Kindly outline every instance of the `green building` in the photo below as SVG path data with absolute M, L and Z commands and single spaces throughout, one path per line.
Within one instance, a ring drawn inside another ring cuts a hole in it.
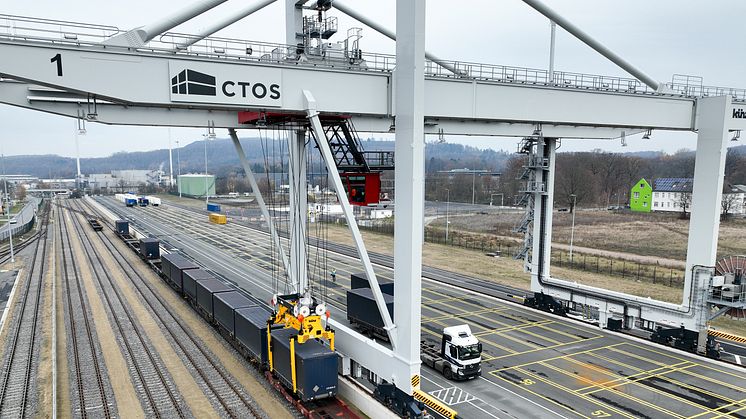
M 638 212 L 651 212 L 652 208 L 652 186 L 643 178 L 632 187 L 630 193 L 630 210 Z
M 182 175 L 179 175 L 177 179 L 178 192 L 183 195 L 195 197 L 203 197 L 207 194 L 211 196 L 215 196 L 215 178 L 213 175 L 195 174 L 186 174 Z

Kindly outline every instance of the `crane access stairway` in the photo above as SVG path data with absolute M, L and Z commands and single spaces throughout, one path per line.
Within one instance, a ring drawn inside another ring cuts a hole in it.
M 345 172 L 360 172 L 367 173 L 394 169 L 394 151 L 364 151 L 360 138 L 351 121 L 349 118 L 329 119 L 321 119 L 332 153 L 335 157 L 335 161 L 339 170 Z
M 532 226 L 534 219 L 534 210 L 536 199 L 536 194 L 546 193 L 546 186 L 545 182 L 537 181 L 536 173 L 540 170 L 548 170 L 549 166 L 549 159 L 541 157 L 536 154 L 537 147 L 542 140 L 540 131 L 536 130 L 532 136 L 523 138 L 519 143 L 517 153 L 527 155 L 527 159 L 520 176 L 516 179 L 526 181 L 526 187 L 522 190 L 520 196 L 515 203 L 518 206 L 525 206 L 525 212 L 520 222 L 513 228 L 513 232 L 520 233 L 524 233 L 524 240 L 520 248 L 514 256 L 515 259 L 525 259 L 533 244 L 533 237 Z
M 351 172 L 366 173 L 377 172 L 394 169 L 394 150 L 365 151 L 359 136 L 350 118 L 346 116 L 322 115 L 320 121 L 324 130 L 337 167 L 340 172 Z M 257 127 L 292 125 L 303 124 L 307 123 L 305 115 L 291 113 L 243 111 L 239 113 L 239 122 Z

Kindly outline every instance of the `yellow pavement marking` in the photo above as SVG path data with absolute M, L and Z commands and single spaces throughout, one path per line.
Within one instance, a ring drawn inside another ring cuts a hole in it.
M 499 333 L 516 330 L 534 327 L 538 327 L 540 324 L 521 324 L 517 325 L 500 328 L 494 329 L 488 329 L 482 332 L 474 333 L 475 336 L 479 336 L 484 335 L 495 333 Z M 551 320 L 545 320 L 544 323 L 549 324 L 556 323 Z
M 620 391 L 616 388 L 624 385 L 631 384 L 652 392 L 678 401 L 689 405 L 697 409 L 708 411 L 712 409 L 705 406 L 692 402 L 688 400 L 653 387 L 647 386 L 638 382 L 640 380 L 655 377 L 672 372 L 689 368 L 694 365 L 686 365 L 675 367 L 669 367 L 670 371 L 663 371 L 656 373 L 650 373 L 648 377 L 639 377 L 636 379 L 626 380 L 625 382 L 611 386 L 597 385 L 599 388 L 582 394 L 588 395 L 602 391 L 611 391 L 618 393 L 624 397 L 641 404 L 648 405 L 648 402 Z M 581 361 L 575 359 L 569 358 L 569 361 L 581 366 L 618 379 L 626 379 L 601 367 Z M 589 380 L 579 376 L 581 380 L 593 383 L 593 380 Z M 579 378 L 572 374 L 566 373 L 568 376 Z M 555 369 L 551 366 L 547 365 L 545 366 Z M 665 410 L 659 407 L 660 410 Z
M 546 379 L 538 375 L 519 368 L 516 371 L 529 376 L 550 386 L 558 389 L 570 395 L 584 400 L 590 403 L 628 418 L 632 418 L 634 417 L 614 407 L 590 397 L 579 394 L 568 388 Z
M 623 345 L 624 341 L 619 343 L 615 344 L 587 350 L 586 351 L 576 352 L 572 354 L 568 354 L 546 359 L 534 361 L 519 365 L 510 367 L 503 368 L 495 371 L 497 372 L 514 368 L 521 367 L 533 364 L 538 362 L 564 358 L 591 351 L 595 351 L 619 345 Z M 558 347 L 576 343 L 575 341 L 566 343 L 550 346 L 539 348 L 517 353 L 513 354 L 495 357 L 495 359 L 505 358 L 511 356 L 518 356 L 534 352 L 545 350 L 553 349 Z M 585 342 L 597 339 L 604 336 L 599 335 L 592 338 L 582 340 Z
M 431 321 L 449 319 L 455 316 L 452 314 L 445 315 L 441 315 L 430 317 L 423 317 L 422 320 L 425 321 Z M 473 313 L 483 314 L 494 313 L 499 313 L 507 309 L 505 308 L 487 308 Z M 428 308 L 436 312 L 440 312 L 440 310 L 436 310 L 431 308 Z
M 683 358 L 676 357 L 662 353 L 653 349 L 646 348 L 635 344 L 630 343 L 630 346 L 656 353 L 675 359 L 686 362 L 691 362 L 693 365 L 689 368 L 699 367 L 734 377 L 741 381 L 746 380 L 744 376 L 719 369 L 711 366 L 690 361 Z M 705 381 L 739 391 L 739 392 L 746 393 L 746 388 L 738 386 L 733 383 L 727 383 L 714 378 L 703 375 L 690 370 L 680 371 L 684 374 L 699 378 Z M 641 355 L 628 353 L 615 350 L 615 351 L 658 365 L 665 366 L 667 364 L 647 358 Z
M 614 381 L 627 380 L 632 381 L 632 377 L 643 375 L 670 368 L 670 371 L 657 373 L 653 376 L 680 387 L 685 388 L 717 398 L 734 404 L 736 401 L 724 395 L 707 390 L 663 375 L 675 372 L 687 372 L 683 370 L 699 365 L 686 361 L 668 366 L 664 366 L 651 370 L 646 370 L 623 363 L 613 359 L 604 357 L 594 353 L 590 353 L 589 355 L 611 363 L 617 364 L 631 369 L 639 371 L 639 373 L 624 377 L 602 384 L 604 386 Z M 640 377 L 634 381 L 638 381 L 648 377 Z M 683 367 L 682 364 L 691 364 Z M 672 368 L 670 367 L 678 367 L 679 368 Z M 618 385 L 625 385 L 623 383 Z
M 688 418 L 689 419 L 697 418 L 705 414 L 714 413 L 719 413 L 719 415 L 710 419 L 713 419 L 725 416 L 729 416 L 733 413 L 740 411 L 746 408 L 746 405 L 743 403 L 746 402 L 746 399 L 741 399 L 743 400 L 733 402 L 719 407 L 714 409 L 713 408 L 713 412 L 703 412 Z M 729 412 L 719 412 L 719 410 L 724 409 L 730 407 L 736 406 L 739 405 L 743 405 L 740 408 Z
M 522 386 L 514 382 L 496 374 L 495 375 L 494 371 L 489 373 L 493 375 L 497 378 L 518 388 L 522 390 L 532 394 L 550 403 L 560 407 L 574 414 L 587 419 L 591 419 L 591 417 L 582 414 L 567 406 L 536 392 L 530 389 L 525 386 Z
M 648 378 L 647 375 L 659 373 L 672 367 L 676 367 L 686 363 L 686 362 L 670 365 L 672 366 L 663 366 L 649 370 L 640 369 L 603 357 L 593 353 L 587 355 L 589 355 L 613 363 L 638 371 L 637 373 L 626 376 L 620 376 L 618 378 L 601 383 L 597 383 L 578 390 L 579 391 L 585 391 L 597 388 L 601 388 L 614 387 L 624 385 L 634 380 Z
M 662 407 L 622 392 L 615 388 L 609 388 L 604 390 L 632 401 L 641 405 L 649 407 L 667 415 L 675 417 L 684 418 L 682 415 L 663 408 Z M 593 380 L 577 375 L 571 373 L 561 368 L 543 363 L 539 364 L 572 378 L 591 383 L 593 382 Z M 590 365 L 585 365 L 586 367 L 611 376 L 615 375 L 600 368 L 594 368 Z M 584 397 L 588 397 L 587 395 L 574 391 L 573 392 Z

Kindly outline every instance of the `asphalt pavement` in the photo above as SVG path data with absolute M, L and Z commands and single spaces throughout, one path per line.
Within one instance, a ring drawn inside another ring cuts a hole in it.
M 472 282 L 471 288 L 482 283 L 486 290 L 474 292 L 426 278 L 423 282 L 422 339 L 433 342 L 438 340 L 444 326 L 467 323 L 484 344 L 483 376 L 477 379 L 459 383 L 446 380 L 436 372 L 423 367 L 423 389 L 458 411 L 462 417 L 660 417 L 746 417 L 746 372 L 738 368 L 602 330 L 574 321 L 548 315 L 490 296 L 488 284 L 475 278 L 464 278 Z M 206 215 L 166 205 L 158 208 L 127 208 L 109 198 L 99 198 L 108 208 L 130 220 L 134 227 L 155 236 L 264 301 L 283 287 L 266 234 L 236 223 L 220 226 L 208 223 Z M 349 274 L 361 270 L 359 260 L 330 249 L 327 258 L 337 269 L 337 283 L 326 281 L 327 273 L 312 263 L 311 276 L 319 291 L 325 293 L 335 319 L 344 319 L 345 291 L 349 286 Z M 394 275 L 385 260 L 374 261 L 376 271 L 381 277 L 390 278 Z M 447 275 L 439 271 L 429 272 L 425 267 L 424 276 Z M 460 285 L 459 274 L 450 279 Z M 315 250 L 310 249 L 312 260 Z

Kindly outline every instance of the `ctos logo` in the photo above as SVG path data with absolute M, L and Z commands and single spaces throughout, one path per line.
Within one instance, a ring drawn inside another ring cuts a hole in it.
M 207 96 L 216 96 L 216 78 L 213 76 L 195 71 L 190 69 L 187 69 L 182 71 L 171 79 L 172 94 L 202 95 Z
M 175 95 L 186 95 L 219 96 L 217 89 L 216 77 L 211 75 L 200 72 L 190 69 L 184 69 L 171 79 L 171 93 Z M 269 83 L 227 80 L 221 83 L 220 93 L 226 98 L 234 99 L 264 100 L 268 99 L 274 101 L 280 99 L 280 85 L 276 83 Z
M 746 112 L 741 108 L 737 109 L 733 109 L 732 118 L 741 119 L 746 119 Z

